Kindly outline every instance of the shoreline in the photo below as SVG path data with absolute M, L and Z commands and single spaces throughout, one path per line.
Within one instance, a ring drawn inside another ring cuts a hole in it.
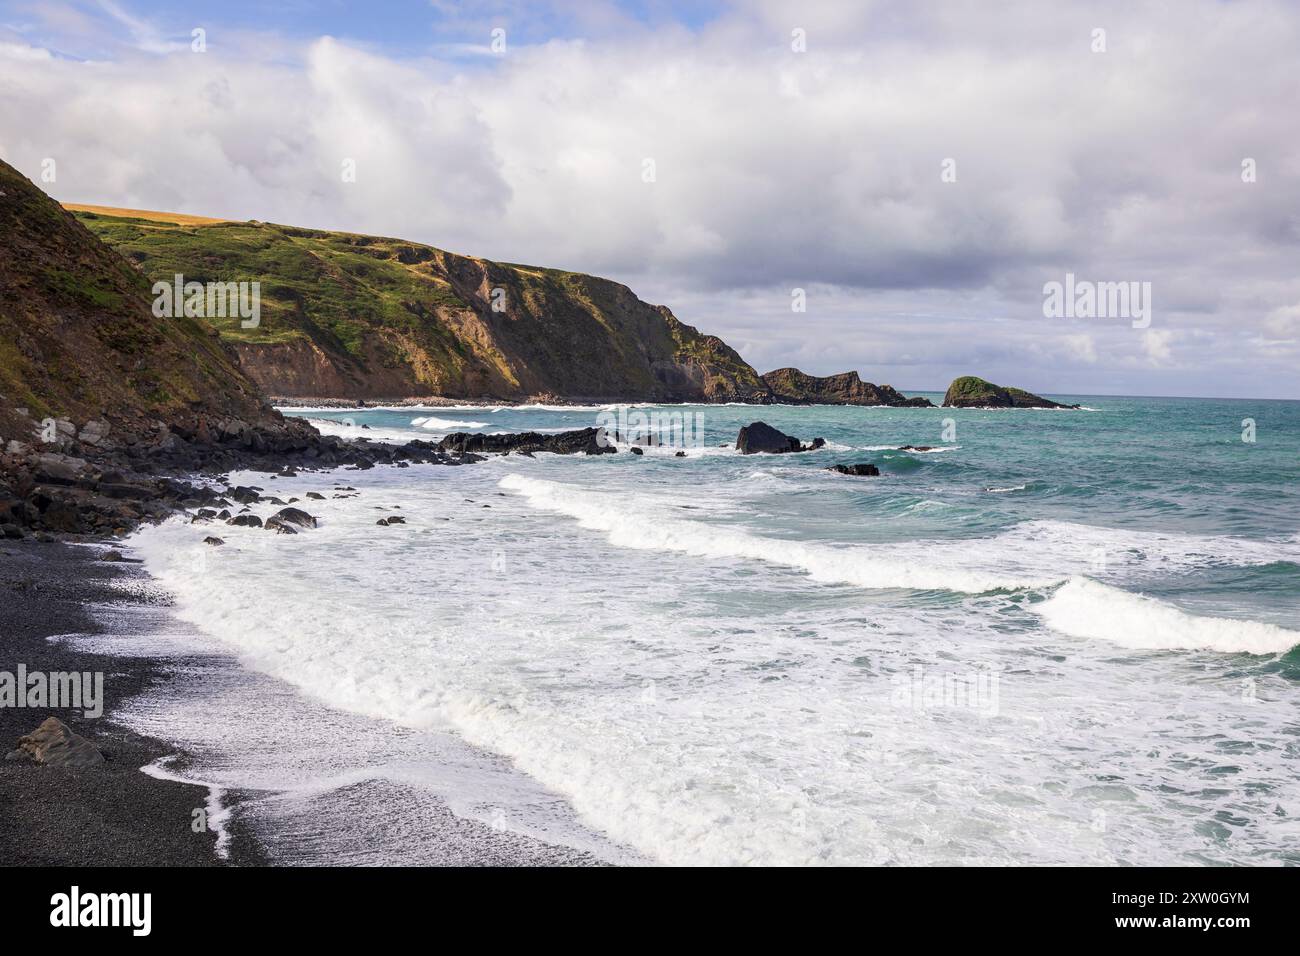
M 56 716 L 103 751 L 106 763 L 94 768 L 73 769 L 13 761 L 0 761 L 0 841 L 7 865 L 195 866 L 256 865 L 267 862 L 262 849 L 236 815 L 226 823 L 228 858 L 216 855 L 218 831 L 193 832 L 194 809 L 207 807 L 209 792 L 204 786 L 153 777 L 141 769 L 172 757 L 171 768 L 183 767 L 191 757 L 169 742 L 135 732 L 115 717 L 127 700 L 180 679 L 163 658 L 107 655 L 50 637 L 72 634 L 114 638 L 90 610 L 94 605 L 160 606 L 139 564 L 102 561 L 94 545 L 8 541 L 0 545 L 0 631 L 0 668 L 9 669 L 24 663 L 29 671 L 88 671 L 104 674 L 103 715 L 87 719 L 81 709 L 0 707 L 0 740 L 6 753 L 48 716 Z
M 0 670 L 103 673 L 103 715 L 87 719 L 80 709 L 0 707 L 0 738 L 6 753 L 50 715 L 57 717 L 104 752 L 105 763 L 82 770 L 0 760 L 0 847 L 8 864 L 60 866 L 491 865 L 571 866 L 610 865 L 600 855 L 458 814 L 438 792 L 384 776 L 382 760 L 372 768 L 358 762 L 354 782 L 300 794 L 260 783 L 261 766 L 214 734 L 195 752 L 157 730 L 172 725 L 180 738 L 192 741 L 195 727 L 183 718 L 196 712 L 250 715 L 249 701 L 266 707 L 268 723 L 287 702 L 296 713 L 355 724 L 359 735 L 369 735 L 382 758 L 386 743 L 408 758 L 414 731 L 336 710 L 304 696 L 283 682 L 247 669 L 233 652 L 211 652 L 202 633 L 196 649 L 178 644 L 173 655 L 155 635 L 186 630 L 162 586 L 136 560 L 104 561 L 109 544 L 26 541 L 0 542 L 0 634 Z M 315 745 L 315 740 L 277 721 L 266 728 L 290 759 Z M 433 767 L 452 769 L 475 748 L 452 741 L 426 755 Z M 396 805 L 410 808 L 397 816 L 349 826 L 374 808 L 375 795 L 402 794 Z M 421 840 L 375 849 L 384 827 L 420 831 Z M 249 783 L 207 782 L 202 763 L 215 759 L 224 777 L 243 775 Z M 484 752 L 479 757 L 503 775 L 518 774 L 504 758 Z M 198 809 L 208 813 L 209 830 L 195 833 L 190 826 Z M 487 786 L 478 798 L 491 804 L 499 795 Z M 112 543 L 130 556 L 131 544 Z M 70 635 L 91 640 L 50 640 Z M 121 651 L 104 646 L 120 639 Z

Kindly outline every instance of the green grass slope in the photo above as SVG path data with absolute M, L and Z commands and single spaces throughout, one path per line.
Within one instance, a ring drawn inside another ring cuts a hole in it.
M 521 399 L 534 396 L 675 401 L 762 400 L 767 390 L 755 371 L 720 340 L 681 323 L 664 307 L 648 305 L 619 283 L 581 274 L 477 259 L 402 240 L 307 229 L 257 222 L 189 225 L 83 212 L 77 215 L 91 231 L 133 263 L 150 284 L 182 274 L 186 281 L 260 281 L 262 318 L 257 328 L 245 329 L 238 318 L 209 319 L 238 354 L 242 368 L 268 394 L 277 396 L 369 399 L 437 395 L 455 398 Z

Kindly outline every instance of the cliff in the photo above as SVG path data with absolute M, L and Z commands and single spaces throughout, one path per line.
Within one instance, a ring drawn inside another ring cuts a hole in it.
M 391 399 L 434 395 L 452 398 L 518 400 L 541 396 L 571 399 L 659 401 L 765 401 L 767 389 L 752 368 L 724 342 L 680 322 L 667 308 L 642 302 L 625 285 L 585 274 L 471 258 L 404 240 L 298 228 L 259 222 L 187 221 L 182 217 L 120 211 L 122 215 L 83 211 L 77 215 L 89 229 L 129 260 L 150 284 L 182 274 L 186 281 L 260 281 L 260 324 L 251 329 L 237 317 L 208 318 L 237 355 L 241 368 L 267 395 L 303 398 Z

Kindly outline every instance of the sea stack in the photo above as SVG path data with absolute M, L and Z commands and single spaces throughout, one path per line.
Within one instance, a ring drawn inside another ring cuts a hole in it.
M 1058 403 L 1018 388 L 995 385 L 977 376 L 964 376 L 956 379 L 951 383 L 944 397 L 943 407 L 992 408 L 1043 408 L 1076 409 L 1080 406 Z

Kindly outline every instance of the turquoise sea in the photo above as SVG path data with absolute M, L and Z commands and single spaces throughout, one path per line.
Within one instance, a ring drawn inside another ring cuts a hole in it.
M 593 833 L 612 857 L 662 863 L 1145 864 L 1300 864 L 1300 402 L 1052 396 L 1086 406 L 1078 411 L 723 406 L 459 407 L 296 411 L 334 432 L 378 441 L 437 437 L 452 431 L 558 431 L 600 424 L 655 430 L 666 444 L 604 456 L 513 455 L 462 468 L 381 468 L 279 480 L 276 494 L 322 491 L 317 532 L 286 540 L 236 528 L 201 576 L 177 563 L 203 530 L 176 523 L 142 532 L 137 543 L 190 620 L 255 668 L 317 704 L 424 733 L 449 735 L 501 760 L 558 801 L 589 849 Z M 825 448 L 804 454 L 739 456 L 733 448 L 738 428 L 758 419 Z M 490 811 L 521 830 L 563 841 L 566 827 L 502 798 Z M 880 477 L 843 477 L 830 464 L 873 462 Z M 376 529 L 375 515 L 399 510 L 407 524 Z M 257 587 L 274 579 L 274 602 Z

